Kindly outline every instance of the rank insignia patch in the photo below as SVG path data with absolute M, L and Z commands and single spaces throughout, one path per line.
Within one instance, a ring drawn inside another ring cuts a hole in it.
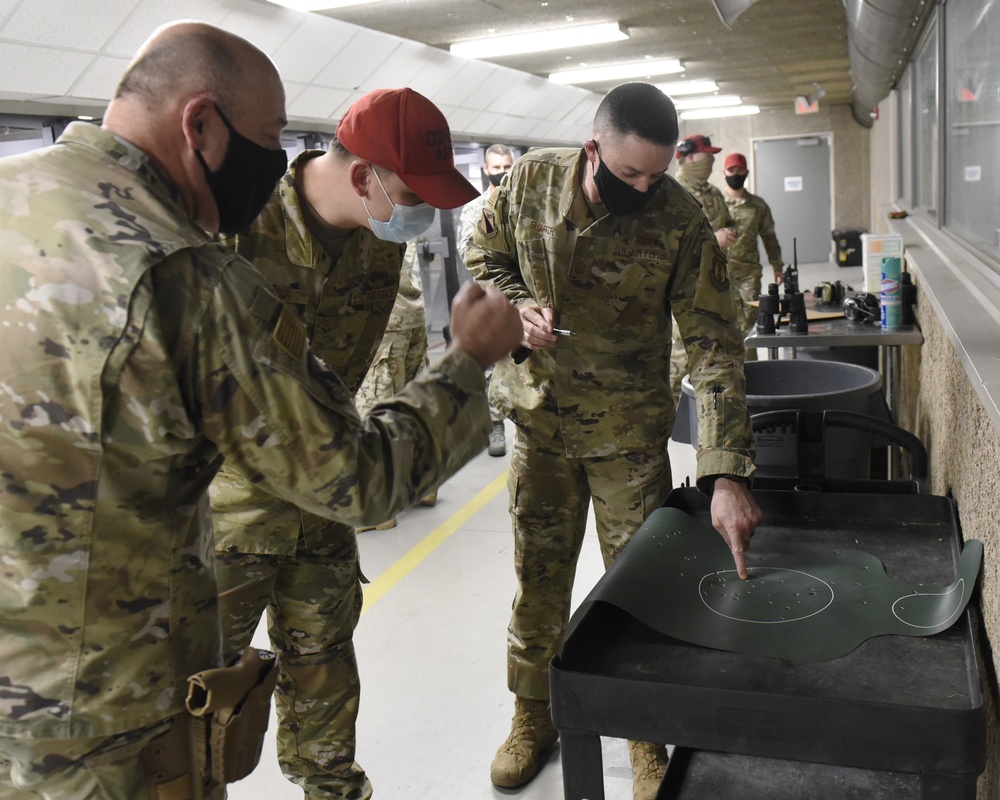
M 495 215 L 493 210 L 487 208 L 483 210 L 480 220 L 479 229 L 485 237 L 489 238 L 495 235 L 497 230 Z

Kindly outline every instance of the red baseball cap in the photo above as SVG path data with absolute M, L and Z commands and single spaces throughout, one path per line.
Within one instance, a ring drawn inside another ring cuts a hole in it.
M 720 152 L 722 148 L 712 146 L 710 138 L 701 134 L 694 134 L 678 142 L 676 152 L 676 156 L 686 156 L 697 152 L 716 153 Z
M 726 157 L 724 164 L 724 169 L 728 169 L 732 167 L 740 167 L 746 170 L 747 168 L 747 162 L 745 156 L 739 153 L 732 153 Z
M 481 194 L 455 166 L 449 126 L 441 111 L 428 99 L 410 88 L 373 90 L 355 102 L 339 122 L 336 133 L 338 139 L 349 152 L 374 164 L 393 171 L 423 201 L 439 209 L 450 209 L 467 204 Z

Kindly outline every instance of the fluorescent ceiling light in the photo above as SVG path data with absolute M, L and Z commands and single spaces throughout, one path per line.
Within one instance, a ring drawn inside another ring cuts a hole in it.
M 656 84 L 657 87 L 666 94 L 672 97 L 683 95 L 696 94 L 709 94 L 718 91 L 719 86 L 712 80 L 693 80 L 691 81 L 680 81 Z
M 355 5 L 372 4 L 383 0 L 267 0 L 268 2 L 296 10 L 307 12 L 332 9 Z
M 560 84 L 575 84 L 600 81 L 617 80 L 648 76 L 671 74 L 682 72 L 684 68 L 677 59 L 649 59 L 644 61 L 618 64 L 614 64 L 561 71 L 549 74 L 549 79 Z
M 679 111 L 703 108 L 713 108 L 738 106 L 742 104 L 742 100 L 739 96 L 731 95 L 714 95 L 703 97 L 696 97 L 684 100 L 678 100 L 674 101 L 675 108 Z
M 619 41 L 629 38 L 627 29 L 618 22 L 611 22 L 535 31 L 521 34 L 504 35 L 460 42 L 450 45 L 450 52 L 464 57 L 485 59 L 499 56 L 553 50 L 585 45 Z
M 734 116 L 751 115 L 756 114 L 760 112 L 760 108 L 755 105 L 700 109 L 685 111 L 680 114 L 681 118 L 685 120 L 694 119 L 701 119 Z

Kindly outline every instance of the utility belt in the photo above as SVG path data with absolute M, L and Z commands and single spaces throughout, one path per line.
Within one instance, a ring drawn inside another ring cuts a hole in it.
M 218 787 L 242 779 L 251 773 L 259 761 L 269 717 L 270 701 L 277 677 L 277 659 L 271 651 L 247 648 L 232 666 L 201 671 L 188 678 L 187 712 L 177 716 L 170 730 L 151 741 L 139 755 L 145 772 L 149 800 L 202 800 Z

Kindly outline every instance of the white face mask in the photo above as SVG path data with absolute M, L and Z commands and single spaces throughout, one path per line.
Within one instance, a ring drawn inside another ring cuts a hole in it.
M 426 203 L 420 203 L 414 206 L 405 206 L 393 203 L 380 179 L 373 164 L 372 172 L 393 208 L 389 221 L 383 221 L 373 218 L 363 196 L 362 200 L 368 214 L 369 224 L 376 237 L 383 240 L 396 243 L 404 243 L 419 236 L 430 227 L 434 219 L 435 209 Z

